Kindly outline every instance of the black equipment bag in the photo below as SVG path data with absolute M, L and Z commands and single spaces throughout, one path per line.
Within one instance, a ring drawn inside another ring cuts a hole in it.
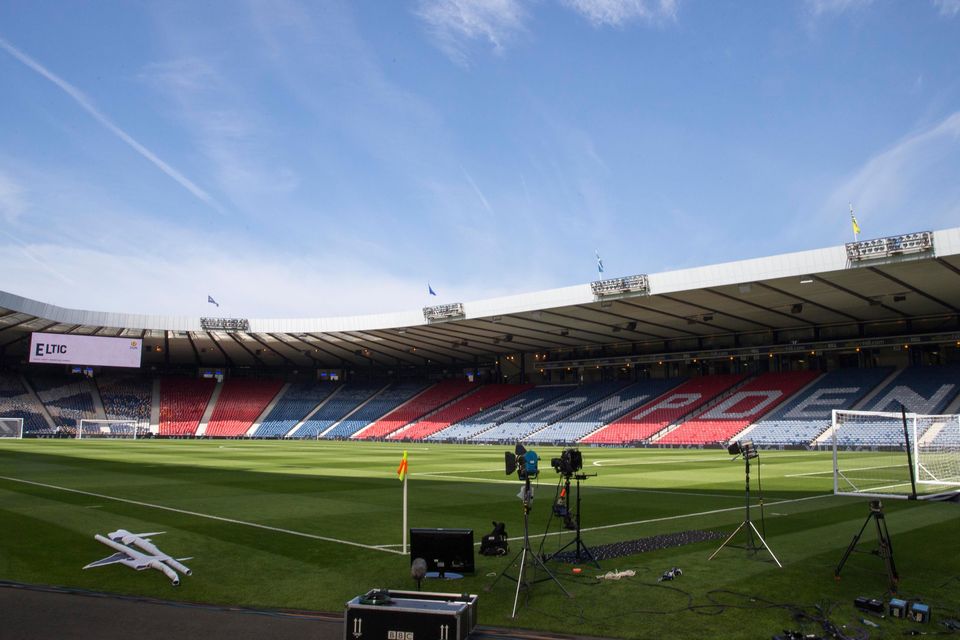
M 494 528 L 491 533 L 482 537 L 481 541 L 480 554 L 490 556 L 500 556 L 505 555 L 509 552 L 509 547 L 507 539 L 508 535 L 505 529 L 505 523 L 493 521 Z

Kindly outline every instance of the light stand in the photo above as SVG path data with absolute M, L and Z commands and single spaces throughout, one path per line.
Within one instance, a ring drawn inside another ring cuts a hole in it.
M 532 489 L 529 476 L 526 476 L 522 496 L 524 520 L 524 542 L 522 550 L 517 554 L 486 590 L 490 591 L 503 576 L 515 581 L 517 585 L 511 619 L 516 617 L 521 586 L 529 591 L 534 584 L 548 580 L 554 581 L 568 597 L 573 597 L 532 550 L 529 535 L 529 514 L 532 507 L 531 503 Z M 528 566 L 532 563 L 534 573 L 538 567 L 544 571 L 547 577 L 533 580 L 527 578 Z M 514 577 L 507 572 L 513 565 L 518 565 L 518 574 Z
M 881 557 L 884 561 L 888 577 L 891 593 L 896 593 L 899 581 L 899 577 L 894 563 L 893 550 L 886 524 L 881 501 L 875 500 L 870 502 L 870 511 L 862 527 L 852 540 L 835 570 L 835 579 L 839 580 L 841 571 L 847 560 L 856 547 L 863 533 L 872 518 L 876 521 L 878 548 L 870 553 Z
M 737 528 L 707 560 L 712 560 L 743 528 L 747 532 L 747 543 L 743 548 L 754 554 L 765 548 L 778 567 L 782 569 L 782 565 L 765 541 L 751 520 L 750 481 L 750 460 L 754 457 L 758 458 L 759 454 L 750 441 L 743 443 L 734 443 L 728 450 L 731 454 L 742 455 L 745 463 L 745 518 Z M 756 544 L 758 539 L 762 546 Z
M 575 545 L 575 558 L 577 564 L 588 561 L 599 569 L 601 568 L 589 549 L 583 542 L 581 534 L 581 500 L 580 485 L 581 481 L 585 481 L 588 476 L 585 474 L 576 474 L 572 476 L 576 481 L 576 512 L 572 515 L 575 525 L 575 538 L 564 545 L 554 553 L 546 557 L 545 560 L 549 561 L 555 558 L 566 549 L 572 545 Z M 570 488 L 570 475 L 564 475 L 564 486 L 566 495 L 569 502 Z M 546 538 L 541 539 L 541 546 L 540 550 L 542 555 L 543 543 Z M 547 530 L 549 530 L 550 522 L 548 519 Z M 550 515 L 552 520 L 553 514 Z

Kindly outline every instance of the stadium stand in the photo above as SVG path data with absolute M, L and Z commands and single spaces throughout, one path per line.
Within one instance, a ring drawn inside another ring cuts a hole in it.
M 655 400 L 647 403 L 629 414 L 589 435 L 580 441 L 586 444 L 621 444 L 645 441 L 675 422 L 688 415 L 736 385 L 744 381 L 746 377 L 740 374 L 706 376 L 692 379 L 674 388 Z
M 316 383 L 295 383 L 291 385 L 258 427 L 252 436 L 258 438 L 273 438 L 286 436 L 298 423 L 304 419 L 338 387 L 334 384 L 326 382 Z
M 760 446 L 809 445 L 832 424 L 832 410 L 837 409 L 850 409 L 892 373 L 892 368 L 875 368 L 871 369 L 841 369 L 828 373 L 775 411 L 768 417 L 758 422 L 744 435 Z
M 577 389 L 574 385 L 535 386 L 534 387 L 512 398 L 449 427 L 426 438 L 427 440 L 444 441 L 452 441 L 471 440 L 483 432 L 497 425 L 514 419 Z
M 197 428 L 216 386 L 216 381 L 212 379 L 172 378 L 162 378 L 160 385 L 160 418 L 158 434 L 162 436 L 192 436 L 196 434 Z
M 254 421 L 266 408 L 283 386 L 282 382 L 274 380 L 240 380 L 224 382 L 204 435 L 210 437 L 243 437 L 251 427 Z
M 422 392 L 430 384 L 422 381 L 395 383 L 344 419 L 327 433 L 323 434 L 323 438 L 337 439 L 350 437 L 376 420 Z
M 941 413 L 960 392 L 960 367 L 955 366 L 930 366 L 906 368 L 895 378 L 882 389 L 861 409 L 873 411 L 900 411 L 901 404 L 909 412 L 928 415 Z
M 657 440 L 656 444 L 703 444 L 726 443 L 746 427 L 761 418 L 819 376 L 819 372 L 805 371 L 778 373 L 768 373 L 761 375 L 734 391 L 731 395 L 694 418 L 683 423 Z
M 103 404 L 107 420 L 136 420 L 144 424 L 149 423 L 152 398 L 152 383 L 150 379 L 137 376 L 113 375 L 107 374 L 95 379 Z
M 369 439 L 382 438 L 449 403 L 469 392 L 475 390 L 479 385 L 463 380 L 446 380 L 438 383 L 354 434 L 353 438 L 362 439 Z
M 607 382 L 580 386 L 554 400 L 521 415 L 509 421 L 503 422 L 473 438 L 474 440 L 486 442 L 516 442 L 525 439 L 532 434 L 543 429 L 548 425 L 558 421 L 584 408 L 595 404 L 604 398 L 624 388 L 629 383 L 621 382 Z
M 532 388 L 532 384 L 492 384 L 482 386 L 472 393 L 443 408 L 433 414 L 428 414 L 420 420 L 391 434 L 387 439 L 396 440 L 422 440 L 456 423 L 464 420 Z
M 529 436 L 526 440 L 531 442 L 565 444 L 575 443 L 586 435 L 626 414 L 639 405 L 661 395 L 682 382 L 682 378 L 646 380 L 635 383 L 574 414 L 564 418 Z
M 342 386 L 321 406 L 319 410 L 303 423 L 290 437 L 295 438 L 315 438 L 347 415 L 386 386 L 381 383 L 349 383 Z
M 0 377 L 0 417 L 23 418 L 23 434 L 32 436 L 51 435 L 55 433 L 54 429 L 50 428 L 42 414 L 42 409 L 29 391 L 25 388 L 18 374 L 2 373 Z
M 46 376 L 36 376 L 30 378 L 30 382 L 39 398 L 56 424 L 62 432 L 70 434 L 75 433 L 81 419 L 92 419 L 97 417 L 94 407 L 93 393 L 95 392 L 89 379 L 85 378 L 69 378 Z

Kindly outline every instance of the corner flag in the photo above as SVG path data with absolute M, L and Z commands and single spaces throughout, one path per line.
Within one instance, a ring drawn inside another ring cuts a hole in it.
M 404 481 L 408 470 L 407 452 L 408 451 L 404 450 L 402 459 L 400 464 L 397 469 L 398 479 L 402 482 Z
M 856 238 L 861 232 L 861 230 L 854 214 L 852 203 L 850 203 L 849 206 L 850 210 L 850 214 L 853 231 Z

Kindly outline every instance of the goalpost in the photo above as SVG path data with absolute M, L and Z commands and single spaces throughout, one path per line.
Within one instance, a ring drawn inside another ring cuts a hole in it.
M 0 417 L 0 438 L 23 438 L 23 431 L 24 419 L 19 417 Z
M 834 494 L 841 495 L 904 498 L 932 498 L 960 491 L 960 415 L 924 415 L 902 412 L 882 412 L 835 410 L 833 414 L 832 431 L 834 478 Z
M 80 439 L 89 438 L 130 439 L 136 439 L 143 436 L 146 432 L 146 428 L 138 419 L 116 419 L 112 420 L 90 419 L 81 419 L 76 432 L 76 438 Z

